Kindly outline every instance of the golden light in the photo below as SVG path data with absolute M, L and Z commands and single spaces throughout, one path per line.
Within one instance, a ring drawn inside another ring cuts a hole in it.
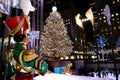
M 84 56 L 80 55 L 80 59 L 83 59 L 83 57 Z
M 91 22 L 94 27 L 94 18 L 92 10 L 92 6 L 91 8 L 89 8 L 85 14 L 85 15 Z
M 68 55 L 67 57 L 66 55 L 65 59 L 69 59 Z
M 94 55 L 90 57 L 93 59 L 97 58 L 97 56 L 94 56 Z
M 70 59 L 74 59 L 76 58 L 72 55 L 71 57 L 70 55 Z
M 92 24 L 93 27 L 94 25 L 94 16 L 92 11 L 92 7 L 90 8 L 89 8 L 85 14 L 86 17 L 88 17 L 84 19 L 80 19 L 80 13 L 78 13 L 75 17 L 75 21 L 77 25 L 83 29 L 84 29 L 83 24 L 83 22 L 89 21 L 90 20 Z
M 80 18 L 80 14 L 78 13 L 75 17 L 75 21 L 77 25 L 83 29 L 83 24 L 81 19 Z
M 65 58 L 62 57 L 59 59 L 63 60 Z
M 78 60 L 80 58 L 78 54 L 77 57 Z

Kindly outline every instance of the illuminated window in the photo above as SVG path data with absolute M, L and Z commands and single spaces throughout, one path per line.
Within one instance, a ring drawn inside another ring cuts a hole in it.
M 100 10 L 103 11 L 103 9 Z
M 120 14 L 116 13 L 116 17 L 117 16 Z
M 107 35 L 108 35 L 108 33 L 104 33 Z
M 120 1 L 118 0 L 117 0 L 118 4 Z
M 114 17 L 114 14 L 110 15 L 113 17 Z
M 115 1 L 111 2 L 114 4 L 115 4 Z
M 113 21 L 115 21 L 114 17 L 112 20 Z
M 118 25 L 120 22 L 120 21 L 117 21 Z
M 97 14 L 100 15 L 100 13 Z
M 102 20 L 101 16 L 99 19 L 100 20 Z
M 116 27 L 114 27 L 114 30 L 116 30 Z
M 107 18 L 105 17 L 104 15 L 103 19 Z
M 106 27 L 105 30 L 106 31 L 108 31 Z
M 102 32 L 105 30 L 101 29 L 101 33 Z
M 120 26 L 117 28 L 120 29 Z
M 106 23 L 106 20 L 104 20 L 104 23 Z
M 115 19 L 118 20 L 119 20 L 119 18 Z

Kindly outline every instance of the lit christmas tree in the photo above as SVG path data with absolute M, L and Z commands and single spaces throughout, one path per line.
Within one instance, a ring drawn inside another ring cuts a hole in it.
M 41 41 L 40 39 L 41 47 L 41 54 L 39 55 L 46 56 L 56 58 L 58 58 L 62 56 L 63 57 L 67 56 L 65 55 L 70 55 L 72 52 L 73 47 L 72 44 L 72 40 L 71 42 L 70 38 L 67 33 L 67 30 L 64 23 L 62 17 L 61 19 L 61 14 L 55 10 L 55 11 L 53 10 L 50 14 L 48 18 L 47 18 L 45 22 L 46 24 L 43 29 L 41 33 Z

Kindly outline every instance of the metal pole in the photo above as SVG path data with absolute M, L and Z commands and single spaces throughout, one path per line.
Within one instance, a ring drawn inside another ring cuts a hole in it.
M 43 27 L 43 12 L 44 0 L 40 0 L 40 14 L 39 12 L 40 16 L 40 20 L 39 18 L 40 22 L 39 31 L 39 35 L 38 46 L 38 50 L 39 54 L 38 54 L 40 57 L 40 41 L 41 35 L 41 31 Z
M 3 14 L 2 13 L 2 18 L 0 22 L 1 24 L 1 26 L 0 27 L 1 27 L 3 32 L 2 33 L 2 45 L 0 51 L 0 72 L 2 72 L 2 68 L 3 58 L 4 44 L 4 35 L 5 31 L 4 33 L 5 29 L 5 28 L 2 21 L 4 21 L 2 20 L 6 18 L 7 17 Z

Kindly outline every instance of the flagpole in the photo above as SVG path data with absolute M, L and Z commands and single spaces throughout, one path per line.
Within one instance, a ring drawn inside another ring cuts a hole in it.
M 2 25 L 0 27 L 1 27 L 3 32 L 2 33 L 2 43 L 1 41 L 2 45 L 0 49 L 0 72 L 2 72 L 2 67 L 6 67 L 3 65 L 2 66 L 3 62 L 3 57 L 4 45 L 4 38 L 5 28 L 2 22 L 6 17 L 6 15 L 2 14 L 1 20 L 0 21 Z M 6 74 L 5 73 L 5 75 L 6 75 Z
M 43 26 L 43 9 L 44 3 L 43 5 L 44 1 L 45 0 L 40 0 L 40 14 L 39 12 L 40 16 L 40 23 L 39 30 L 39 34 L 38 47 L 38 52 L 39 54 L 38 55 L 40 56 L 40 46 L 41 48 L 40 43 L 41 33 Z

